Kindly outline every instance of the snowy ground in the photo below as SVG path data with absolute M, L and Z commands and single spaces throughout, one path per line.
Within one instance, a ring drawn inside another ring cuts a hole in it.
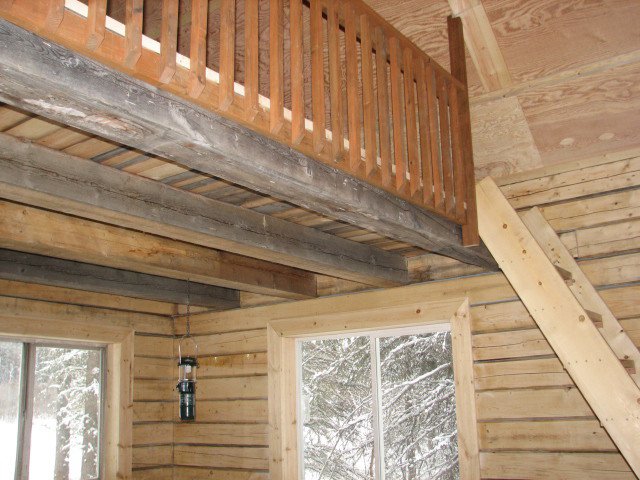
M 54 480 L 55 452 L 56 445 L 55 438 L 55 420 L 44 421 L 35 419 L 32 430 L 31 457 L 29 471 L 31 480 Z M 13 473 L 13 468 L 8 466 L 15 464 L 17 437 L 17 424 L 4 421 L 0 421 L 0 477 L 4 479 L 5 475 Z M 81 480 L 81 464 L 82 452 L 81 439 L 72 439 L 72 445 L 70 453 L 70 471 L 69 480 Z

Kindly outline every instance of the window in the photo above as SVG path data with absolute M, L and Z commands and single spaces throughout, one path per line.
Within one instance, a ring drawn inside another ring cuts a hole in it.
M 41 343 L 25 343 L 10 341 L 0 341 L 0 478 L 51 480 L 58 479 L 80 480 L 100 478 L 100 438 L 103 402 L 103 379 L 104 349 L 66 345 L 52 345 Z
M 301 427 L 303 478 L 313 480 L 329 479 L 386 480 L 432 479 L 449 480 L 458 478 L 456 410 L 451 338 L 447 326 L 432 326 L 430 330 L 333 337 L 299 341 L 300 377 L 302 423 Z

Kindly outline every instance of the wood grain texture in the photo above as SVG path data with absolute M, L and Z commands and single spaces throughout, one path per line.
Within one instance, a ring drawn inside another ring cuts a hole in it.
M 519 171 L 529 170 L 542 166 L 542 161 L 522 108 L 517 98 L 507 98 L 490 102 L 471 105 L 473 148 L 476 175 L 479 180 L 487 176 L 500 177 Z
M 261 257 L 269 254 L 271 244 L 277 249 L 283 247 L 279 261 L 288 263 L 294 256 L 295 244 L 305 243 L 315 237 L 325 239 L 321 244 L 303 249 L 312 256 L 326 256 L 332 249 L 330 242 L 335 239 L 340 244 L 335 250 L 336 260 L 326 274 L 336 274 L 350 265 L 351 247 L 361 250 L 360 259 L 366 263 L 375 258 L 376 270 L 386 266 L 398 269 L 400 283 L 406 281 L 406 268 L 404 258 L 314 230 L 204 197 L 199 198 L 150 180 L 140 178 L 59 152 L 53 151 L 0 134 L 3 139 L 0 155 L 5 174 L 2 181 L 4 198 L 11 197 L 17 200 L 81 216 L 141 230 L 212 247 L 212 242 L 217 243 L 216 247 L 245 255 Z M 233 237 L 243 243 L 257 240 L 256 234 L 261 238 L 250 251 L 233 247 Z M 311 263 L 304 262 L 304 270 L 313 270 Z M 50 164 L 56 164 L 56 175 L 51 174 Z M 280 232 L 266 233 L 278 224 Z M 244 227 L 240 232 L 236 226 L 240 218 Z M 185 228 L 181 234 L 176 228 L 180 225 Z M 186 236 L 189 229 L 193 234 L 200 230 L 199 234 Z M 128 185 L 126 192 L 119 186 L 124 184 Z M 33 193 L 32 188 L 38 189 L 38 196 Z
M 30 64 L 39 70 L 38 81 L 49 82 L 55 80 L 58 99 L 81 111 L 91 110 L 96 104 L 96 91 L 102 96 L 101 115 L 107 114 L 105 105 L 110 103 L 118 112 L 111 112 L 120 120 L 106 123 L 85 122 L 91 115 L 75 118 L 73 122 L 91 130 L 99 129 L 101 134 L 144 149 L 169 158 L 180 158 L 182 163 L 202 171 L 216 174 L 241 184 L 300 203 L 304 206 L 360 224 L 368 217 L 367 226 L 393 237 L 403 232 L 434 251 L 489 266 L 493 264 L 485 249 L 462 247 L 459 229 L 451 222 L 444 222 L 402 201 L 402 209 L 412 213 L 398 217 L 398 198 L 381 190 L 374 189 L 353 177 L 341 179 L 345 174 L 327 165 L 316 162 L 276 142 L 250 132 L 242 127 L 202 110 L 185 115 L 194 106 L 168 93 L 135 84 L 136 108 L 128 108 L 126 114 L 120 107 L 127 102 L 116 99 L 118 95 L 130 98 L 122 88 L 114 88 L 108 77 L 119 78 L 132 88 L 131 80 L 112 70 L 106 76 L 89 73 L 106 68 L 54 45 L 44 45 L 41 39 L 5 22 L 2 28 L 12 30 L 11 35 L 27 35 L 30 41 L 17 44 L 25 46 L 21 55 L 30 54 L 47 57 L 47 51 L 56 50 L 55 58 Z M 27 75 L 31 84 L 36 77 L 35 72 L 26 73 L 22 61 L 12 67 L 5 63 L 2 68 L 12 70 L 12 75 Z M 60 55 L 74 57 L 74 69 L 57 70 Z M 347 196 L 354 208 L 336 205 Z M 65 116 L 50 107 L 45 109 L 48 116 Z M 261 163 L 259 175 L 251 175 L 250 167 L 258 167 Z M 398 222 L 409 220 L 413 225 L 400 228 Z M 45 75 L 43 69 L 53 68 L 57 75 Z M 79 84 L 78 77 L 80 70 L 88 76 Z M 369 216 L 361 210 L 363 204 L 371 207 Z M 43 48 L 39 51 L 27 45 L 34 42 Z M 27 92 L 11 94 L 13 101 Z M 136 119 L 124 120 L 123 115 L 130 116 L 135 112 Z M 226 131 L 213 132 L 212 126 L 219 126 Z M 19 82 L 11 81 L 11 89 L 19 88 Z M 314 178 L 313 190 L 309 189 L 309 178 Z M 173 125 L 182 132 L 175 138 Z M 152 137 L 157 143 L 153 149 L 149 141 Z M 19 102 L 34 109 L 33 103 Z M 222 154 L 228 148 L 229 157 Z M 226 161 L 211 161 L 214 157 Z M 162 152 L 155 150 L 162 144 Z M 296 185 L 303 188 L 296 193 Z M 429 228 L 420 225 L 429 222 Z M 269 167 L 263 163 L 273 161 Z M 66 93 L 63 86 L 68 81 Z M 73 83 L 73 92 L 68 88 Z M 86 89 L 81 95 L 80 88 Z M 202 141 L 209 136 L 210 141 Z

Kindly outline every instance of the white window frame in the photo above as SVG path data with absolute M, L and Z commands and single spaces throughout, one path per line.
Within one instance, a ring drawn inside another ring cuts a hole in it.
M 370 344 L 370 372 L 372 395 L 372 400 L 374 447 L 374 459 L 375 463 L 374 480 L 385 480 L 384 443 L 384 429 L 381 385 L 380 338 L 387 338 L 445 332 L 451 332 L 451 326 L 449 322 L 431 324 L 426 326 L 416 327 L 393 328 L 371 332 L 355 332 L 347 334 L 324 335 L 296 339 L 297 358 L 298 412 L 304 412 L 302 392 L 302 356 L 301 351 L 304 341 L 323 340 L 328 340 L 357 337 L 368 337 Z M 304 430 L 304 421 L 299 421 L 298 425 L 299 463 L 299 478 L 304 478 L 304 469 L 305 463 L 303 434 Z
M 17 439 L 14 480 L 29 480 L 29 471 L 31 447 L 31 429 L 33 421 L 33 412 L 35 377 L 36 352 L 38 348 L 58 348 L 100 351 L 100 398 L 98 450 L 98 475 L 95 480 L 100 480 L 104 478 L 104 444 L 103 440 L 104 422 L 104 407 L 106 395 L 106 347 L 76 342 L 52 342 L 35 339 L 21 339 L 0 337 L 0 341 L 11 342 L 21 344 L 22 348 L 22 359 L 20 375 L 18 432 Z
M 297 339 L 314 338 L 331 335 L 351 335 L 361 332 L 381 332 L 383 336 L 403 328 L 451 323 L 457 422 L 460 475 L 463 480 L 475 480 L 480 478 L 480 467 L 473 381 L 473 366 L 469 302 L 467 298 L 445 299 L 424 285 L 410 286 L 272 306 L 263 312 L 270 317 L 267 323 L 269 390 L 268 404 L 269 410 L 270 453 L 269 464 L 271 480 L 290 480 L 301 477 L 300 448 L 302 444 L 299 427 L 301 408 L 298 392 L 299 364 L 299 349 Z

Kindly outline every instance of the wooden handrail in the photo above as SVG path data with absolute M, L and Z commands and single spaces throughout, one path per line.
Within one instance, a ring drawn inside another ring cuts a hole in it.
M 124 0 L 124 24 L 106 16 L 107 0 L 90 0 L 88 7 L 77 0 L 5 1 L 0 3 L 0 16 L 138 78 L 176 93 L 309 155 L 461 225 L 465 244 L 472 245 L 478 242 L 465 55 L 460 20 L 452 18 L 448 21 L 452 75 L 360 0 L 290 0 L 290 8 L 285 10 L 282 0 L 270 0 L 268 15 L 264 13 L 257 0 L 244 0 L 244 15 L 236 15 L 236 0 L 224 0 L 219 3 L 219 38 L 213 38 L 210 24 L 215 13 L 207 0 L 191 0 L 189 58 L 178 53 L 178 0 L 163 0 L 156 41 L 142 34 L 143 0 Z M 269 64 L 260 63 L 260 47 L 267 39 Z M 217 71 L 206 61 L 212 47 L 217 49 Z M 244 39 L 244 60 L 237 55 L 237 38 Z

